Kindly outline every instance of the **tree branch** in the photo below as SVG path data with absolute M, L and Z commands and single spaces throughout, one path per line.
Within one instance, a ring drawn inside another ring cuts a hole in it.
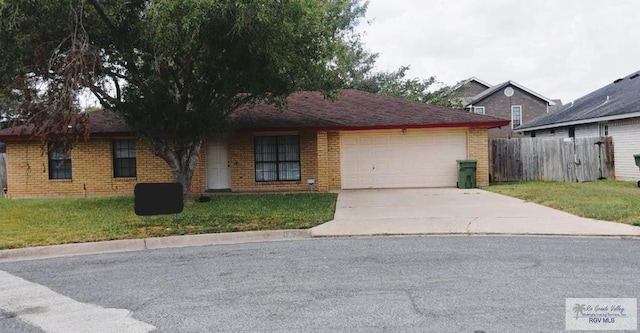
M 117 36 L 121 34 L 120 32 L 107 16 L 101 6 L 98 2 L 97 0 L 88 0 L 89 2 L 94 8 L 99 16 L 112 32 Z

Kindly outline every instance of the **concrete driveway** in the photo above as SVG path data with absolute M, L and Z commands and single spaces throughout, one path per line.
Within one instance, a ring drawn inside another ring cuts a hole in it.
M 335 216 L 334 220 L 311 229 L 311 234 L 316 237 L 335 236 L 402 234 L 496 234 L 622 236 L 640 236 L 640 227 L 611 222 L 582 218 L 560 211 L 510 197 L 476 189 L 436 188 L 432 189 L 344 190 L 339 192 Z

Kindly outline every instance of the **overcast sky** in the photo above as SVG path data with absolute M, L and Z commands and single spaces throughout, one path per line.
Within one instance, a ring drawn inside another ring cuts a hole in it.
M 411 65 L 410 77 L 426 78 L 432 76 L 447 84 L 453 84 L 470 77 L 476 77 L 491 84 L 512 80 L 551 99 L 559 98 L 566 103 L 640 69 L 640 0 L 380 0 L 370 0 L 366 17 L 360 28 L 364 33 L 362 40 L 367 48 L 380 54 L 377 64 L 379 70 L 394 70 L 403 65 Z

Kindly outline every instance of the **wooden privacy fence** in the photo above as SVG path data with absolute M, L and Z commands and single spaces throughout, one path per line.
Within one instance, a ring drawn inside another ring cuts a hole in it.
M 6 188 L 7 186 L 7 182 L 6 161 L 6 154 L 4 153 L 0 153 L 0 198 L 2 195 L 2 189 Z
M 613 142 L 611 137 L 588 137 L 584 138 L 536 138 L 496 139 L 492 140 L 490 149 L 491 171 L 491 182 L 521 181 L 534 180 L 549 180 L 571 182 L 582 182 L 605 178 L 614 178 L 614 169 Z

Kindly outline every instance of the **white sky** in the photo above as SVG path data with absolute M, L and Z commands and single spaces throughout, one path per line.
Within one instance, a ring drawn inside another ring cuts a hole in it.
M 433 75 L 440 81 L 450 85 L 471 77 L 476 77 L 491 84 L 512 80 L 549 98 L 559 98 L 566 103 L 640 69 L 640 0 L 385 0 L 370 0 L 366 17 L 359 29 L 365 31 L 362 40 L 369 50 L 380 54 L 376 64 L 379 70 L 392 71 L 403 65 L 411 66 L 409 77 L 427 78 Z

